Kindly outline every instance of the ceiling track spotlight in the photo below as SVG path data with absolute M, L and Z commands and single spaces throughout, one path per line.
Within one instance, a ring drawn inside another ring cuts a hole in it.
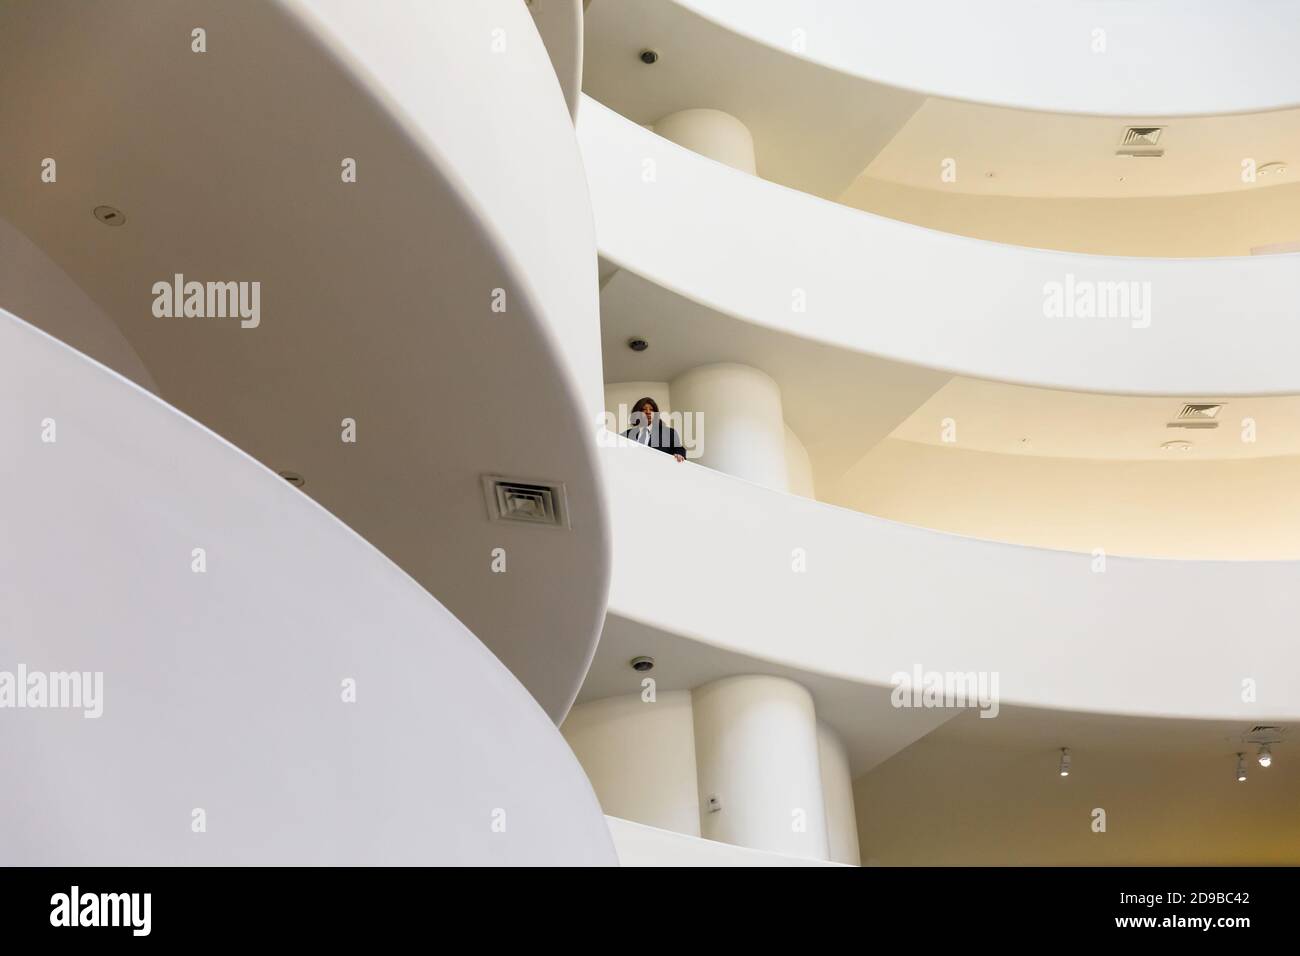
M 1069 777 L 1071 770 L 1071 755 L 1068 748 L 1061 748 L 1061 755 L 1059 767 L 1059 775 L 1062 777 Z
M 1263 768 L 1267 768 L 1271 765 L 1272 759 L 1270 745 L 1265 743 L 1260 745 L 1257 758 L 1259 765 Z
M 1236 778 L 1238 782 L 1246 782 L 1247 776 L 1244 754 L 1239 752 L 1237 756 Z

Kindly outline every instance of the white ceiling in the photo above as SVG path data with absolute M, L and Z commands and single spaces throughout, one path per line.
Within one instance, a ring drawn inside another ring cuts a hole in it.
M 857 79 L 757 43 L 673 3 L 638 0 L 594 0 L 586 10 L 583 90 L 636 123 L 651 124 L 670 113 L 689 108 L 714 108 L 730 113 L 746 124 L 754 138 L 758 175 L 822 197 L 835 198 L 847 187 L 922 103 L 923 96 Z M 647 67 L 637 56 L 648 47 L 661 54 L 657 63 Z
M 612 274 L 601 293 L 602 341 L 606 382 L 668 381 L 692 367 L 713 362 L 748 363 L 772 376 L 780 386 L 786 422 L 807 447 L 818 481 L 828 488 L 885 438 L 944 446 L 942 421 L 951 417 L 957 425 L 957 449 L 1012 455 L 1114 461 L 1170 461 L 1243 460 L 1300 455 L 1300 396 L 1239 397 L 1207 395 L 1156 397 L 1058 391 L 947 375 L 809 341 L 719 313 L 681 297 L 624 269 Z M 1223 402 L 1216 430 L 1168 428 L 1186 403 Z M 1247 417 L 1255 421 L 1255 442 L 1242 441 L 1242 423 Z M 626 346 L 632 337 L 646 338 L 651 348 L 637 353 Z M 1189 451 L 1169 451 L 1160 447 L 1167 441 L 1190 441 Z
M 1030 112 L 941 99 L 928 99 L 865 168 L 865 176 L 906 185 L 949 192 L 1032 197 L 1129 197 L 1192 195 L 1253 189 L 1292 182 L 1300 178 L 1300 167 L 1258 177 L 1254 183 L 1242 182 L 1242 160 L 1253 159 L 1259 167 L 1273 161 L 1300 162 L 1300 109 L 1240 115 L 1162 119 L 1149 117 L 1118 118 Z M 1158 145 L 1166 151 L 1162 158 L 1117 157 L 1115 153 L 1127 126 L 1165 126 Z M 947 157 L 956 160 L 956 181 L 941 181 L 942 164 Z
M 956 425 L 956 447 L 975 451 L 1060 458 L 1122 460 L 1162 460 L 1245 459 L 1300 455 L 1300 396 L 1245 397 L 1193 396 L 1184 398 L 1111 395 L 1051 390 L 959 377 L 950 380 L 892 432 L 890 437 L 925 444 L 944 445 L 942 421 L 952 418 Z M 1168 428 L 1186 403 L 1224 402 L 1216 429 Z M 1171 452 L 1160 447 L 1166 441 L 1191 441 L 1191 450 Z M 1255 441 L 1243 441 L 1243 419 L 1255 420 Z
M 1131 718 L 1004 707 L 995 720 L 964 712 L 862 777 L 855 788 L 864 863 L 890 865 L 1251 865 L 1300 863 L 1300 815 L 1294 811 L 1300 788 L 1300 742 L 1293 740 L 1274 746 L 1274 765 L 1264 770 L 1254 761 L 1255 748 L 1241 744 L 1240 737 L 1252 724 Z M 1058 774 L 1061 747 L 1071 748 L 1072 774 L 1066 779 Z M 1247 753 L 1248 780 L 1238 783 L 1234 773 L 1238 751 Z M 1106 812 L 1106 832 L 1091 830 L 1096 808 Z

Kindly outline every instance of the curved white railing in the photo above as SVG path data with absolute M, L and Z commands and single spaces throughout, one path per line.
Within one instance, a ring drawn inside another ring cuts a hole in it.
M 603 817 L 586 778 L 552 722 L 525 689 L 461 623 L 405 573 L 321 507 L 245 454 L 138 387 L 13 317 L 0 311 L 0 442 L 5 449 L 0 577 L 0 761 L 10 769 L 0 800 L 0 860 L 19 865 L 613 864 L 615 858 Z
M 1292 561 L 1196 561 L 1126 558 L 1004 544 L 921 529 L 775 491 L 620 440 L 601 451 L 607 478 L 616 489 L 612 518 L 617 551 L 609 608 L 620 616 L 725 649 L 801 669 L 886 687 L 899 673 L 995 675 L 1000 702 L 1053 709 L 1167 717 L 1241 719 L 1300 717 L 1300 647 L 1293 624 L 1300 614 L 1299 563 Z
M 1300 104 L 1300 66 L 1294 54 L 1295 37 L 1300 30 L 1300 7 L 1288 0 L 1260 0 L 1245 7 L 1214 0 L 1052 0 L 998 0 L 994 3 L 942 0 L 914 4 L 852 0 L 666 0 L 758 42 L 870 81 L 938 96 L 1042 111 L 1131 116 L 1196 115 L 1261 111 Z
M 942 233 L 851 209 L 744 174 L 668 142 L 586 97 L 577 123 L 596 214 L 598 251 L 611 262 L 717 311 L 788 333 L 899 361 L 982 378 L 1072 390 L 1141 394 L 1279 394 L 1300 392 L 1300 255 L 1188 260 L 1120 258 L 1028 249 Z

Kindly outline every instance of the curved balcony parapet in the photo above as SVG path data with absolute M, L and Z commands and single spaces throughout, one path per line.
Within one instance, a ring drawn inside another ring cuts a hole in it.
M 809 339 L 905 363 L 974 377 L 1076 391 L 1169 395 L 1243 395 L 1300 393 L 1300 254 L 1193 260 L 1113 257 L 1022 248 L 944 233 L 855 210 L 741 173 L 673 144 L 588 98 L 580 109 L 578 129 L 593 198 L 599 251 L 606 260 L 715 311 Z
M 1296 561 L 1206 561 L 1134 558 L 1012 545 L 922 529 L 779 492 L 619 440 L 602 450 L 604 471 L 615 493 L 612 513 L 616 553 L 610 607 L 618 616 L 723 649 L 811 672 L 883 687 L 918 688 L 897 706 L 925 706 L 920 686 L 933 675 L 973 675 L 968 704 L 994 713 L 1001 704 L 1140 716 L 1245 720 L 1300 718 L 1300 648 L 1293 635 L 1300 604 Z M 994 699 L 980 706 L 977 690 Z
M 1300 8 L 1286 0 L 1259 0 L 1247 9 L 1213 0 L 1080 0 L 1044 3 L 1037 0 L 1001 0 L 989 5 L 961 0 L 931 0 L 925 4 L 824 0 L 663 0 L 720 27 L 764 45 L 865 80 L 935 96 L 1049 112 L 1112 115 L 1202 115 L 1262 111 L 1300 105 L 1300 67 L 1294 55 L 1294 39 L 1300 27 Z

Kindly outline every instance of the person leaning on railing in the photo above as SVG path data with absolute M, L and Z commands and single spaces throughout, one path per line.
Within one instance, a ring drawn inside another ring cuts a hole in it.
M 656 401 L 649 396 L 639 400 L 634 407 L 631 417 L 632 427 L 623 433 L 623 437 L 672 455 L 678 463 L 685 461 L 686 450 L 678 432 L 659 417 L 659 408 Z

